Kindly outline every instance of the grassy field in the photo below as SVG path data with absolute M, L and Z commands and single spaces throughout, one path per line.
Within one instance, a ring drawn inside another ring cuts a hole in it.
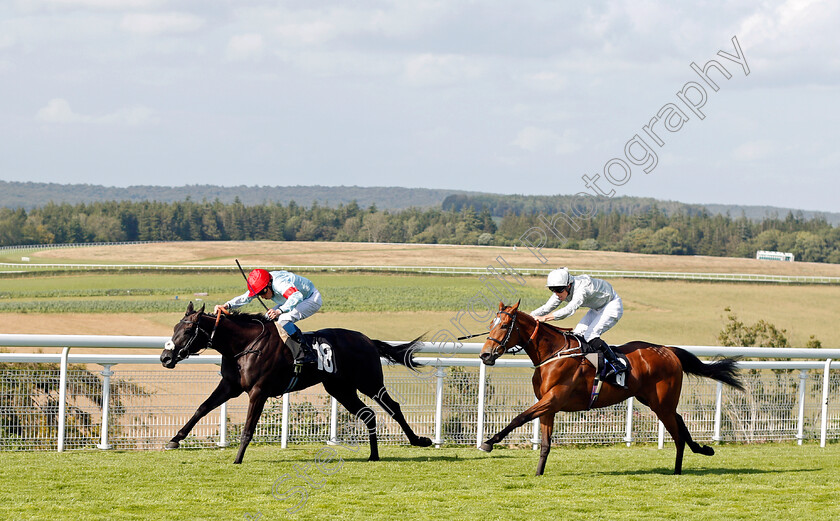
M 0 519 L 506 519 L 705 519 L 840 519 L 836 488 L 840 478 L 840 445 L 722 445 L 712 459 L 687 453 L 682 476 L 673 476 L 674 449 L 657 450 L 654 446 L 553 447 L 545 477 L 533 477 L 537 452 L 499 448 L 489 455 L 467 448 L 419 449 L 383 446 L 381 463 L 366 463 L 367 449 L 334 448 L 338 460 L 322 462 L 329 475 L 317 470 L 317 459 L 328 454 L 323 446 L 250 446 L 243 466 L 231 465 L 236 449 L 132 452 L 4 453 L 0 473 Z M 0 333 L 169 335 L 190 299 L 215 305 L 244 290 L 238 272 L 201 273 L 82 273 L 0 278 Z M 662 281 L 611 279 L 624 301 L 626 314 L 606 340 L 616 343 L 638 339 L 674 344 L 715 345 L 729 307 L 749 324 L 762 318 L 786 330 L 793 346 L 803 346 L 813 334 L 827 347 L 837 347 L 840 325 L 835 317 L 840 287 Z M 478 277 L 317 273 L 310 275 L 326 298 L 323 310 L 303 323 L 304 328 L 345 327 L 391 341 L 451 327 L 454 319 L 473 332 L 485 331 L 486 323 L 459 314 L 484 287 Z M 36 262 L 147 262 L 230 265 L 235 255 L 247 264 L 386 264 L 486 266 L 501 254 L 515 266 L 528 264 L 532 255 L 500 248 L 486 248 L 314 243 L 178 243 L 138 247 L 86 248 L 28 253 Z M 685 258 L 555 250 L 547 253 L 553 265 L 569 264 L 573 268 L 839 275 L 840 266 L 764 263 L 747 259 Z M 542 278 L 533 277 L 519 292 L 526 310 L 534 309 L 548 297 Z M 296 513 L 287 513 L 303 490 L 309 495 Z M 579 313 L 559 325 L 572 326 L 583 316 Z M 21 253 L 5 253 L 5 261 L 18 261 Z M 304 484 L 304 471 L 314 486 Z M 255 302 L 247 310 L 261 310 Z
M 0 315 L 3 319 L 0 333 L 30 333 L 168 335 L 190 299 L 213 305 L 243 291 L 241 279 L 236 273 L 179 274 L 92 273 L 0 279 Z M 803 347 L 813 334 L 827 347 L 837 347 L 840 325 L 835 316 L 836 302 L 840 301 L 840 285 L 787 285 L 614 279 L 610 280 L 623 299 L 626 313 L 617 327 L 609 332 L 609 342 L 618 343 L 640 339 L 679 345 L 714 345 L 725 322 L 727 306 L 749 324 L 762 318 L 786 330 L 792 345 Z M 405 339 L 451 327 L 454 319 L 471 332 L 483 331 L 489 318 L 479 321 L 460 313 L 476 295 L 486 295 L 485 308 L 497 305 L 478 277 L 408 275 L 314 273 L 310 275 L 324 296 L 325 304 L 321 311 L 304 323 L 306 328 L 341 327 L 360 330 L 375 338 Z M 523 308 L 529 311 L 542 304 L 548 296 L 542 278 L 532 277 L 518 292 Z M 572 327 L 583 315 L 583 310 L 560 324 Z M 260 305 L 253 301 L 246 310 L 260 312 Z M 92 313 L 115 319 L 98 319 Z
M 350 265 L 464 266 L 483 267 L 496 263 L 499 256 L 516 268 L 548 268 L 567 266 L 573 269 L 625 270 L 802 275 L 840 276 L 840 264 L 760 261 L 746 258 L 652 255 L 615 252 L 545 249 L 541 250 L 542 260 L 525 248 L 481 246 L 363 243 L 246 241 L 242 242 L 184 242 L 31 250 L 0 251 L 0 262 L 21 262 L 21 256 L 28 256 L 33 263 L 154 264 L 203 265 L 234 267 L 236 257 L 245 265 Z
M 0 471 L 0 518 L 12 520 L 99 519 L 141 520 L 342 519 L 485 519 L 522 520 L 545 519 L 724 520 L 757 519 L 802 520 L 840 518 L 837 485 L 840 480 L 840 444 L 826 447 L 767 444 L 746 446 L 722 445 L 712 458 L 687 453 L 682 476 L 673 476 L 674 446 L 659 450 L 654 446 L 553 448 L 544 477 L 533 476 L 538 453 L 530 450 L 496 450 L 490 455 L 468 448 L 416 449 L 404 447 L 383 447 L 381 462 L 367 463 L 367 447 L 296 446 L 281 451 L 277 446 L 250 446 L 243 465 L 233 466 L 234 449 L 144 452 L 7 453 Z

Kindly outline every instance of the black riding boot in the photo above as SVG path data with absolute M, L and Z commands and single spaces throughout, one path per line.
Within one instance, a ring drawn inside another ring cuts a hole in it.
M 295 363 L 298 369 L 304 364 L 317 362 L 317 356 L 312 348 L 307 341 L 305 337 L 298 328 L 294 333 L 290 335 L 286 343 L 293 355 Z
M 593 347 L 604 353 L 604 356 L 608 366 L 604 378 L 607 378 L 625 371 L 627 369 L 623 361 L 619 359 L 615 353 L 609 345 L 599 337 L 596 337 L 587 342 Z

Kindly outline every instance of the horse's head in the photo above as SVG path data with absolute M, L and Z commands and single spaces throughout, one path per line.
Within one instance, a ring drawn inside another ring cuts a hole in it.
M 521 341 L 516 323 L 516 317 L 520 302 L 518 301 L 514 306 L 506 306 L 500 301 L 498 312 L 490 325 L 489 335 L 481 351 L 480 357 L 483 363 L 491 366 L 495 364 L 495 360 L 504 354 L 508 349 L 517 345 Z
M 177 363 L 207 347 L 211 336 L 211 332 L 201 327 L 200 321 L 205 309 L 204 304 L 200 310 L 195 310 L 191 301 L 188 306 L 184 317 L 175 325 L 172 337 L 166 344 L 160 358 L 162 365 L 167 368 L 174 368 Z

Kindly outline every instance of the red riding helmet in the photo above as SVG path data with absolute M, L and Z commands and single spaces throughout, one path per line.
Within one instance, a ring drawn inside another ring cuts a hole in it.
M 247 282 L 249 293 L 249 297 L 254 297 L 264 290 L 271 282 L 271 277 L 268 271 L 261 269 L 254 269 L 248 276 Z

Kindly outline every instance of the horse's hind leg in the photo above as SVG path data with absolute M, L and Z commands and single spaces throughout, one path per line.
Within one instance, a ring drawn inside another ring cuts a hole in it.
M 237 393 L 226 379 L 222 379 L 215 390 L 211 394 L 197 409 L 191 418 L 166 445 L 166 449 L 175 449 L 179 447 L 179 442 L 185 438 L 196 424 L 199 421 L 210 412 L 232 397 L 237 396 L 241 394 L 241 390 Z
M 681 416 L 675 413 L 681 435 L 685 442 L 693 452 L 708 456 L 712 456 L 715 452 L 713 448 L 709 446 L 699 444 L 693 440 Z
M 379 461 L 378 444 L 376 432 L 376 423 L 375 412 L 361 401 L 356 393 L 356 388 L 347 388 L 331 385 L 326 382 L 323 384 L 328 393 L 334 397 L 340 403 L 352 414 L 364 422 L 368 432 L 371 451 L 369 461 Z
M 654 410 L 656 414 L 674 440 L 676 448 L 676 457 L 674 474 L 677 475 L 681 474 L 682 463 L 685 445 L 685 441 L 683 437 L 683 432 L 687 433 L 684 424 L 680 427 L 682 419 L 678 420 L 679 416 L 676 412 L 671 412 L 665 413 Z
M 377 394 L 371 396 L 388 414 L 396 420 L 406 435 L 413 446 L 427 447 L 431 445 L 432 441 L 427 437 L 420 437 L 416 435 L 406 420 L 401 410 L 399 403 L 392 399 L 384 385 Z

